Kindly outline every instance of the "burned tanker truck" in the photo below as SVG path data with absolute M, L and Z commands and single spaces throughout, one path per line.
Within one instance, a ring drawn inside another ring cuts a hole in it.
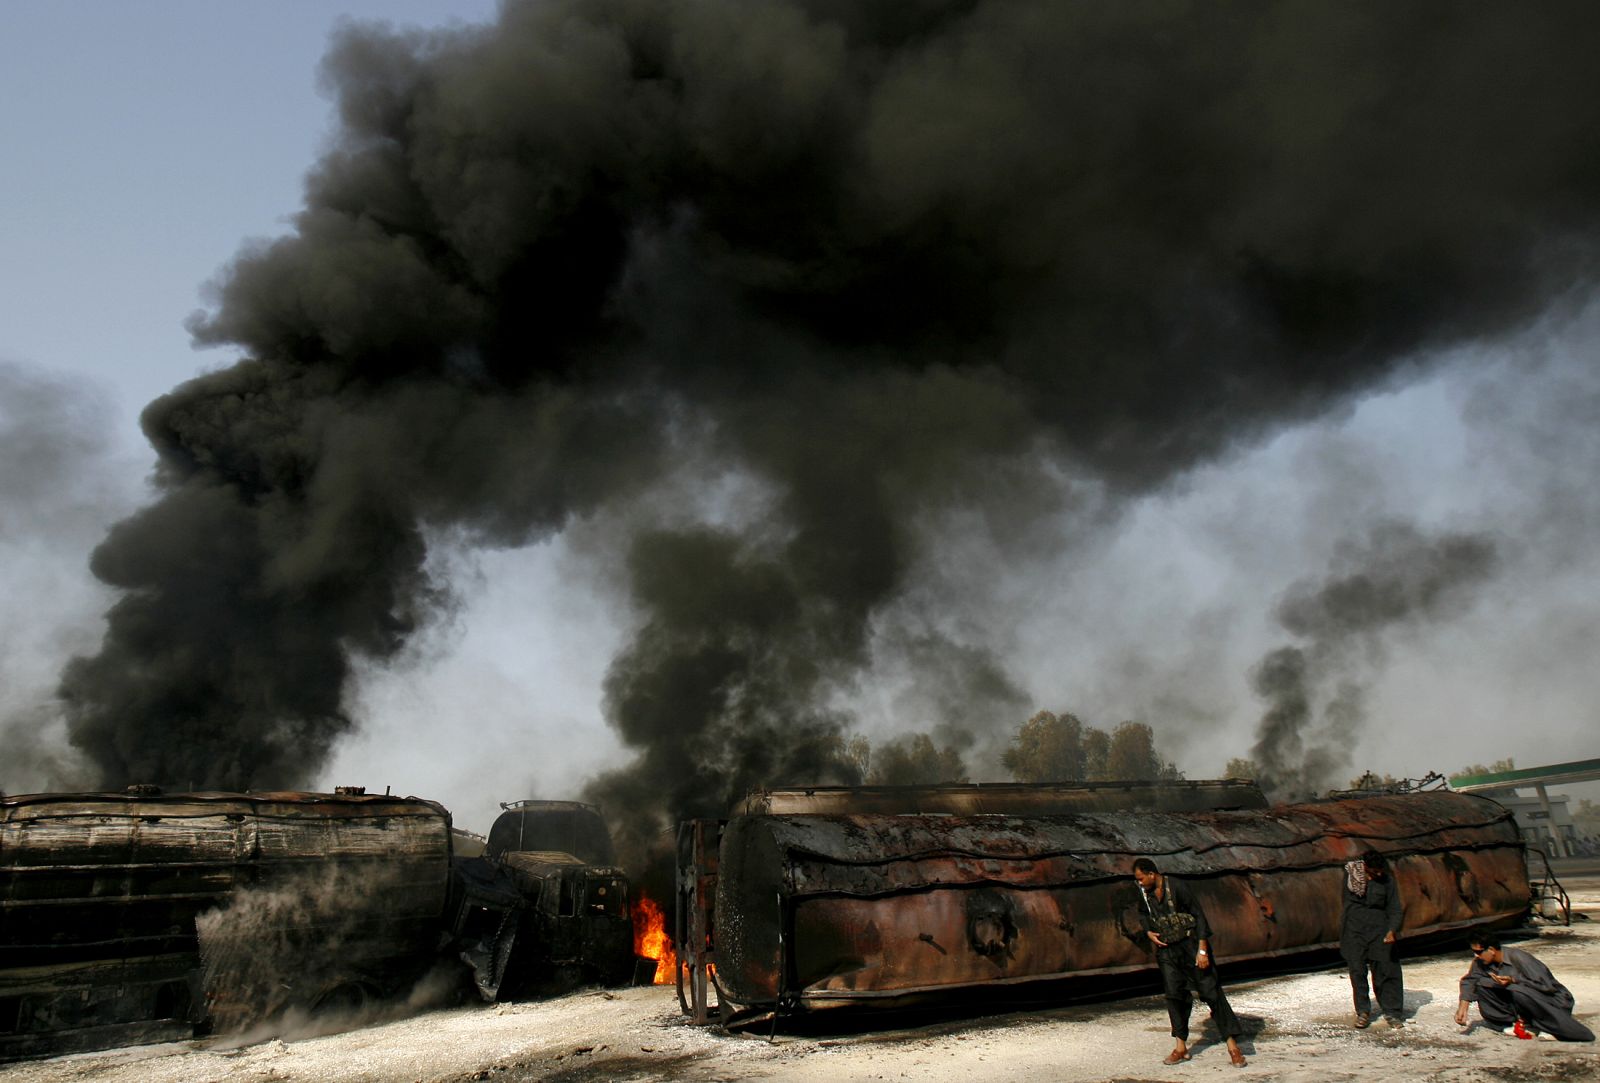
M 817 1009 L 1013 993 L 1051 981 L 1109 990 L 1155 970 L 1152 952 L 1139 924 L 1130 863 L 1144 855 L 1186 881 L 1205 906 L 1214 930 L 1214 952 L 1223 963 L 1282 961 L 1337 947 L 1341 917 L 1343 864 L 1370 849 L 1386 854 L 1405 903 L 1403 938 L 1416 944 L 1526 920 L 1531 898 L 1524 848 L 1510 812 L 1490 800 L 1442 790 L 1270 807 L 1216 784 L 1199 783 L 1188 794 L 1161 794 L 1162 784 L 1086 791 L 1083 787 L 934 787 L 871 795 L 854 809 L 849 791 L 789 791 L 744 802 L 727 821 L 693 821 L 680 828 L 678 915 L 680 1002 L 695 1021 Z
M 331 793 L 162 793 L 157 787 L 133 787 L 125 794 L 39 794 L 0 798 L 0 1060 L 193 1036 L 290 1011 L 345 1008 L 403 992 L 437 962 L 450 882 L 450 815 L 441 805 L 416 798 L 369 795 L 354 787 Z
M 608 829 L 594 808 L 570 802 L 520 802 L 507 806 L 489 834 L 482 856 L 455 857 L 450 813 L 436 802 L 342 788 L 335 793 L 164 793 L 142 785 L 122 794 L 43 794 L 0 797 L 0 1061 L 231 1031 L 293 1013 L 346 1015 L 405 994 L 430 973 L 442 987 L 493 1001 L 547 993 L 587 982 L 625 983 L 635 972 L 627 879 L 615 865 Z
M 570 801 L 521 801 L 506 804 L 490 831 L 482 856 L 455 859 L 453 925 L 462 960 L 470 967 L 478 995 L 490 1002 L 557 993 L 585 984 L 618 985 L 630 981 L 636 970 L 627 875 L 617 866 L 609 830 L 595 806 Z

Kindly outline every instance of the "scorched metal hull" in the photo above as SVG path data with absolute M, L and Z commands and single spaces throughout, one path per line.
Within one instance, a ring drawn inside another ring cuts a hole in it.
M 725 1001 L 741 1007 L 818 1006 L 1102 974 L 1127 974 L 1154 966 L 1148 942 L 1139 931 L 1130 866 L 1135 857 L 1148 856 L 1192 886 L 1214 927 L 1214 953 L 1224 962 L 1295 954 L 1337 945 L 1342 911 L 1342 864 L 1371 848 L 1388 855 L 1405 904 L 1404 937 L 1509 922 L 1526 913 L 1530 898 L 1523 847 L 1509 813 L 1491 801 L 1447 791 L 1277 807 L 1265 811 L 1014 816 L 882 815 L 742 816 L 731 820 L 723 833 L 715 919 L 718 987 Z
M 296 793 L 202 794 L 42 794 L 0 798 L 0 1058 L 190 1036 L 199 1022 L 225 1029 L 292 1003 L 312 1008 L 320 996 L 392 992 L 386 985 L 425 969 L 437 947 L 448 895 L 451 848 L 449 813 L 433 802 L 401 797 Z

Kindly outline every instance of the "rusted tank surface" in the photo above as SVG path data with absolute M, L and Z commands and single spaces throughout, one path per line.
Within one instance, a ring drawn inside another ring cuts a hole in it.
M 720 1015 L 720 1006 L 709 999 L 716 957 L 713 930 L 716 887 L 718 879 L 721 834 L 725 821 L 710 819 L 697 819 L 679 823 L 676 844 L 676 871 L 673 946 L 675 961 L 675 981 L 680 1007 L 695 1025 L 703 1025 L 712 1021 L 713 1012 Z
M 198 1024 L 224 1029 L 292 1004 L 314 1009 L 319 1001 L 389 994 L 397 980 L 415 976 L 436 951 L 448 899 L 451 846 L 449 813 L 436 803 L 408 797 L 302 793 L 159 793 L 143 787 L 139 793 L 21 795 L 0 799 L 0 1058 L 190 1036 Z
M 1033 816 L 1054 814 L 1140 810 L 1168 812 L 1267 808 L 1268 803 L 1258 785 L 1249 779 L 1051 783 L 975 783 L 909 786 L 809 787 L 757 790 L 738 803 L 732 811 L 734 817 L 758 815 L 931 814 Z M 675 951 L 678 961 L 678 988 L 685 1013 L 696 1023 L 710 1022 L 714 1006 L 710 999 L 711 975 L 716 966 L 715 903 L 721 835 L 725 820 L 695 820 L 680 824 L 678 842 Z
M 725 1008 L 804 1008 L 1093 975 L 1128 974 L 1154 966 L 1147 939 L 1139 933 L 1131 862 L 1146 855 L 1193 886 L 1215 929 L 1213 952 L 1224 962 L 1290 955 L 1337 945 L 1342 909 L 1342 865 L 1369 848 L 1388 854 L 1405 905 L 1404 938 L 1513 921 L 1526 914 L 1530 893 L 1521 842 L 1510 814 L 1491 801 L 1445 791 L 1230 812 L 1122 813 L 1018 816 L 888 815 L 751 815 L 729 820 L 722 834 L 715 914 L 717 987 Z
M 1193 811 L 1266 808 L 1269 804 L 1259 786 L 1249 779 L 1137 781 L 1065 783 L 975 783 L 910 786 L 805 787 L 754 791 L 734 807 L 732 815 L 763 815 L 887 813 L 928 813 L 1025 815 L 1142 809 L 1156 811 Z

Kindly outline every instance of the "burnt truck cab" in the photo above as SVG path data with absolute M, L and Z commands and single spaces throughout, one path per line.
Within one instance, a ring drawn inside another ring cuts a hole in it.
M 587 984 L 625 984 L 635 970 L 628 877 L 614 862 L 611 840 L 603 819 L 593 806 L 563 801 L 523 801 L 507 804 L 491 830 L 482 857 L 457 859 L 456 929 L 461 958 L 470 968 L 479 995 L 491 1002 L 554 994 Z

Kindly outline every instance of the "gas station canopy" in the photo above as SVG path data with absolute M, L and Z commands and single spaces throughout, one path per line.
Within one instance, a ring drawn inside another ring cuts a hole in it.
M 1524 786 L 1544 786 L 1600 780 L 1600 758 L 1559 764 L 1478 775 L 1463 775 L 1450 778 L 1450 788 L 1458 792 L 1469 792 L 1513 788 Z

